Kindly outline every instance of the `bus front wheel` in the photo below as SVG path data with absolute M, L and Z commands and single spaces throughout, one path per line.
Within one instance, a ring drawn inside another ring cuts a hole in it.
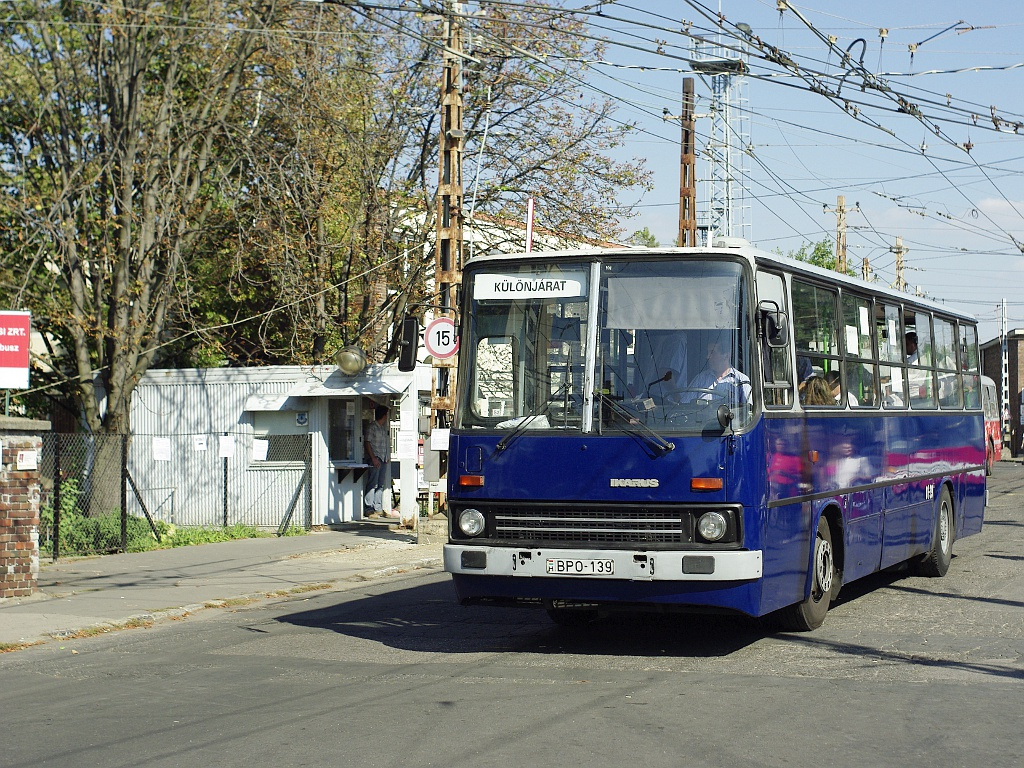
M 840 576 L 835 558 L 830 527 L 823 515 L 819 520 L 815 538 L 812 562 L 812 582 L 809 595 L 802 601 L 779 610 L 776 615 L 777 624 L 783 631 L 809 631 L 820 627 L 824 621 L 832 599 L 838 588 Z

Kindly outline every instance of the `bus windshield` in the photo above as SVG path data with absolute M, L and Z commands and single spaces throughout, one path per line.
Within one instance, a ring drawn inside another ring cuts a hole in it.
M 600 309 L 601 342 L 599 347 L 597 379 L 605 396 L 595 400 L 595 420 L 604 430 L 627 429 L 637 422 L 659 431 L 690 432 L 716 428 L 718 406 L 725 404 L 733 411 L 733 429 L 748 424 L 755 402 L 749 374 L 753 374 L 745 277 L 740 263 L 704 260 L 672 261 L 653 260 L 603 264 Z
M 469 273 L 470 310 L 462 336 L 462 352 L 469 357 L 457 415 L 457 426 L 505 430 L 543 429 L 568 431 L 631 432 L 640 427 L 683 434 L 720 428 L 717 411 L 723 403 L 733 411 L 733 429 L 747 425 L 755 408 L 750 376 L 753 372 L 746 281 L 742 265 L 731 260 L 647 260 L 610 261 L 600 265 L 600 290 L 592 291 L 590 262 L 503 266 Z M 590 331 L 591 301 L 596 301 L 597 328 Z M 586 381 L 592 381 L 596 392 L 587 392 Z M 588 345 L 597 344 L 588 358 Z
M 472 306 L 462 340 L 463 354 L 469 354 L 468 379 L 463 384 L 457 420 L 459 426 L 498 429 L 547 429 L 578 430 L 582 428 L 585 355 L 590 264 L 582 263 L 502 267 L 499 271 L 477 272 L 468 280 Z

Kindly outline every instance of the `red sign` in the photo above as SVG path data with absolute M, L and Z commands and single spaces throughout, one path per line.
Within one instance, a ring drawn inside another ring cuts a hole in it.
M 27 389 L 29 385 L 29 352 L 31 321 L 31 313 L 24 311 L 0 311 L 0 389 Z

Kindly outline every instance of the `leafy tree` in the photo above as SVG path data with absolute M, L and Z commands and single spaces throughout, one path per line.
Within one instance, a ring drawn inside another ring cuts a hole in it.
M 0 28 L 0 208 L 6 239 L 3 255 L 4 293 L 19 305 L 33 309 L 38 327 L 61 341 L 70 356 L 66 368 L 81 405 L 84 421 L 92 432 L 127 433 L 130 398 L 136 383 L 158 352 L 167 320 L 180 304 L 182 280 L 187 280 L 189 262 L 221 210 L 231 206 L 220 185 L 237 161 L 230 151 L 233 137 L 232 109 L 260 40 L 259 32 L 271 24 L 276 12 L 274 0 L 126 1 L 112 5 L 37 0 L 7 3 Z
M 636 230 L 627 241 L 635 245 L 654 248 L 659 246 L 658 240 L 649 230 L 646 226 L 641 230 Z
M 221 273 L 225 263 L 236 262 L 235 276 L 217 281 L 231 290 L 195 295 L 209 321 L 233 324 L 203 336 L 202 346 L 234 363 L 318 362 L 343 344 L 360 344 L 377 360 L 394 359 L 398 348 L 387 332 L 408 309 L 431 304 L 439 136 L 438 77 L 441 65 L 438 22 L 405 12 L 369 12 L 335 6 L 296 6 L 284 25 L 288 33 L 269 37 L 260 52 L 250 98 L 239 102 L 243 123 L 259 127 L 247 134 L 244 163 L 239 164 L 235 193 L 238 229 L 222 255 L 212 246 L 208 272 Z M 568 241 L 619 237 L 617 194 L 620 188 L 647 184 L 647 176 L 637 164 L 609 161 L 606 151 L 619 143 L 629 128 L 608 119 L 612 105 L 582 101 L 579 65 L 549 64 L 551 51 L 568 51 L 580 59 L 593 50 L 580 44 L 580 21 L 531 2 L 515 10 L 472 17 L 475 62 L 465 72 L 464 212 L 467 222 L 485 223 L 492 237 L 489 247 L 516 249 L 524 246 L 523 222 L 527 197 L 537 202 L 537 227 Z M 199 351 L 190 338 L 179 346 L 181 364 L 196 357 Z M 237 319 L 260 312 L 259 323 L 240 323 Z
M 783 254 L 781 249 L 776 249 L 776 253 L 826 269 L 836 271 L 838 266 L 838 259 L 834 253 L 833 242 L 829 239 L 824 239 L 813 244 L 804 243 L 796 250 Z M 851 276 L 857 276 L 857 272 L 848 266 L 847 274 Z
M 360 344 L 380 361 L 398 354 L 389 330 L 406 308 L 431 304 L 439 136 L 440 25 L 419 13 L 265 0 L 128 0 L 113 6 L 40 0 L 6 3 L 0 37 L 0 289 L 9 304 L 32 309 L 36 325 L 67 352 L 62 371 L 91 431 L 126 432 L 131 392 L 147 367 L 321 362 L 343 344 Z M 612 103 L 586 101 L 580 84 L 584 61 L 599 55 L 600 47 L 581 36 L 582 18 L 533 0 L 465 20 L 477 42 L 465 79 L 464 209 L 504 234 L 499 247 L 522 247 L 526 198 L 537 200 L 537 224 L 565 240 L 609 239 L 620 236 L 619 191 L 649 183 L 640 162 L 616 162 L 608 156 L 632 127 L 611 120 Z

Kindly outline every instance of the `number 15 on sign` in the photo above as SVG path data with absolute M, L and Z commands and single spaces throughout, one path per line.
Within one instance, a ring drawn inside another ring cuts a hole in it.
M 446 317 L 441 317 L 433 320 L 427 325 L 424 335 L 424 342 L 427 352 L 436 359 L 446 359 L 452 357 L 458 352 L 459 340 L 456 332 L 454 320 Z

